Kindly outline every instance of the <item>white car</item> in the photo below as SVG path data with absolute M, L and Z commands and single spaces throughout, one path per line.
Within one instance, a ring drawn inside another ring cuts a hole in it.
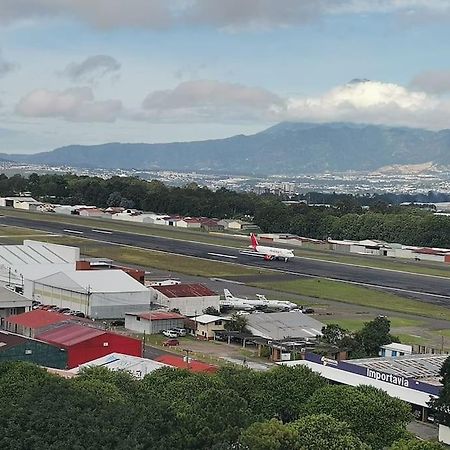
M 174 328 L 171 330 L 169 331 L 174 331 L 179 337 L 183 337 L 186 336 L 187 332 L 186 329 L 182 328 Z
M 161 333 L 165 336 L 169 338 L 177 338 L 179 336 L 177 332 L 173 330 L 165 330 Z

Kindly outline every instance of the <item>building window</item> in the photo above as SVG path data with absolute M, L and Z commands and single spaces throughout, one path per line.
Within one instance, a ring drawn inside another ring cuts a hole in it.
M 104 342 L 103 345 L 104 347 L 108 347 L 109 345 L 109 343 L 108 342 Z
M 220 320 L 216 321 L 215 320 L 215 325 L 222 325 L 222 321 Z
M 396 357 L 397 355 L 397 351 L 393 350 L 392 353 L 392 357 Z
M 381 351 L 381 352 L 380 356 L 384 357 L 386 353 L 386 350 L 382 348 Z
M 136 320 L 139 321 L 140 321 L 141 318 L 138 316 L 136 316 Z

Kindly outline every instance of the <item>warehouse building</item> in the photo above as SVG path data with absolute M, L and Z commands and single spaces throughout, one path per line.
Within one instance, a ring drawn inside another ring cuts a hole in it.
M 161 311 L 151 311 L 153 312 L 130 313 L 125 313 L 125 328 L 131 331 L 138 333 L 157 334 L 162 331 L 177 328 L 184 328 L 186 317 L 180 314 L 171 312 Z
M 260 337 L 271 340 L 300 339 L 314 339 L 322 334 L 321 330 L 325 325 L 312 317 L 308 315 L 304 314 L 299 311 L 292 311 L 288 312 L 252 314 L 247 316 L 247 330 L 254 335 Z
M 161 305 L 170 310 L 177 310 L 180 314 L 191 317 L 198 315 L 203 312 L 207 307 L 212 307 L 219 311 L 220 306 L 219 304 L 220 296 L 203 284 L 185 284 L 181 283 L 167 286 L 150 286 L 151 302 Z
M 71 369 L 80 365 L 115 352 L 135 356 L 141 357 L 143 352 L 143 348 L 141 340 L 122 335 L 91 327 L 72 323 L 62 323 L 44 332 L 37 335 L 36 338 L 45 342 L 58 346 L 67 351 L 67 368 Z
M 71 370 L 74 374 L 79 373 L 80 369 L 92 367 L 104 367 L 110 370 L 117 371 L 125 371 L 138 378 L 141 379 L 146 375 L 153 372 L 158 369 L 172 366 L 160 362 L 145 358 L 118 353 L 111 353 L 107 355 L 91 361 Z
M 215 332 L 221 331 L 225 329 L 225 323 L 231 319 L 228 318 L 207 314 L 202 315 L 193 317 L 189 322 L 190 324 L 191 334 L 192 334 L 201 339 L 210 340 L 215 338 Z
M 141 311 L 149 306 L 150 294 L 148 289 L 122 270 L 77 270 L 70 271 L 62 271 L 30 282 L 34 294 L 33 298 L 44 304 L 48 304 L 83 312 L 86 316 L 96 319 L 111 319 L 124 318 L 126 311 Z M 25 284 L 27 290 L 27 282 Z
M 32 306 L 32 301 L 26 298 L 22 295 L 11 288 L 4 286 L 0 286 L 0 327 L 3 328 L 5 319 L 9 316 L 23 313 L 31 310 Z
M 8 361 L 22 361 L 29 362 L 43 366 L 59 369 L 64 369 L 67 365 L 67 352 L 59 347 L 39 340 L 29 338 L 5 331 L 0 331 L 0 363 Z
M 50 327 L 55 324 L 71 321 L 77 323 L 87 321 L 73 316 L 69 316 L 55 312 L 37 309 L 31 311 L 24 313 L 7 317 L 5 320 L 5 327 L 8 331 L 30 337 L 34 337 L 41 331 Z
M 331 381 L 352 386 L 369 385 L 382 389 L 390 395 L 401 399 L 411 404 L 415 416 L 420 419 L 426 420 L 429 413 L 428 404 L 431 397 L 437 397 L 442 387 L 440 380 L 439 372 L 448 355 L 419 354 L 399 356 L 395 358 L 386 357 L 339 361 L 311 353 L 306 353 L 303 360 L 284 362 L 287 366 L 304 365 Z

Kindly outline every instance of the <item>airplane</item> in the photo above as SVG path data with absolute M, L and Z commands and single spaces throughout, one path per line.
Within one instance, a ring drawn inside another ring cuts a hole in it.
M 247 254 L 253 256 L 257 256 L 262 257 L 266 260 L 284 260 L 286 263 L 289 259 L 294 257 L 294 254 L 292 250 L 267 246 L 260 246 L 254 233 L 250 234 L 252 251 L 243 251 L 240 253 Z
M 257 299 L 251 299 L 235 297 L 228 289 L 224 289 L 225 300 L 224 304 L 230 305 L 236 309 L 242 309 L 241 307 L 246 307 L 250 306 L 254 309 L 259 308 L 268 308 L 286 310 L 290 310 L 298 307 L 298 305 L 289 301 L 269 300 L 262 294 L 256 294 Z

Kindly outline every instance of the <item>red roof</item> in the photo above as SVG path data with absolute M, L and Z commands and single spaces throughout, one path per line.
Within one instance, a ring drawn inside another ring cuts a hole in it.
M 164 295 L 169 298 L 186 297 L 216 296 L 217 294 L 202 284 L 174 284 L 176 285 L 162 286 L 152 286 L 153 289 L 155 289 Z
M 8 323 L 20 325 L 28 328 L 35 329 L 41 328 L 57 323 L 66 321 L 70 319 L 67 315 L 61 314 L 56 312 L 37 309 L 17 315 L 10 316 L 6 319 Z
M 217 371 L 219 367 L 212 365 L 195 360 L 190 360 L 188 364 L 182 357 L 174 355 L 169 354 L 165 354 L 160 356 L 155 359 L 156 361 L 164 363 L 177 368 L 186 369 L 193 372 L 200 372 L 213 373 Z
M 71 346 L 88 340 L 101 335 L 106 334 L 106 331 L 95 328 L 92 327 L 69 323 L 53 328 L 50 330 L 36 336 L 36 338 L 47 342 L 63 346 Z
M 155 321 L 160 320 L 182 319 L 185 319 L 186 317 L 180 314 L 176 313 L 160 311 L 154 311 L 156 312 L 148 313 L 129 313 L 129 314 L 137 316 L 147 320 Z

